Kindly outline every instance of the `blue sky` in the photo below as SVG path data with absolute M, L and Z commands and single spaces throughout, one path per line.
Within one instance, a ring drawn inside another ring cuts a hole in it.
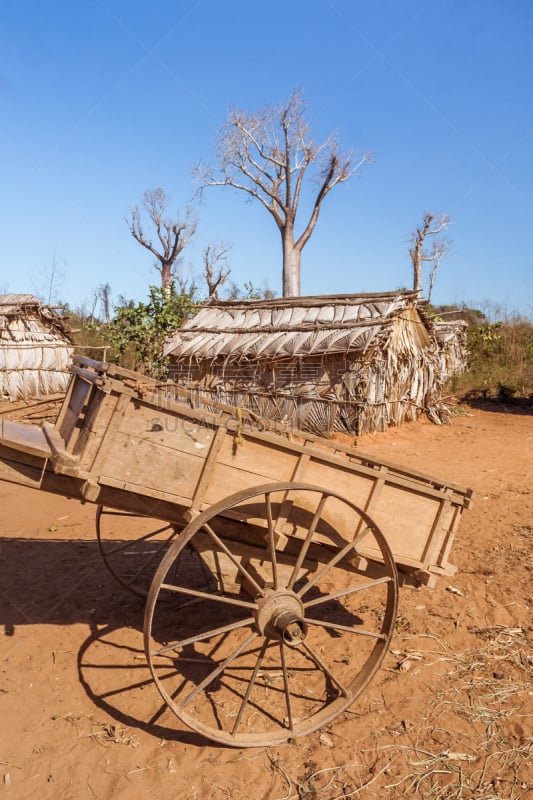
M 148 285 L 159 282 L 150 255 L 131 238 L 124 218 L 146 190 L 160 186 L 171 196 L 176 212 L 191 204 L 195 189 L 190 168 L 199 160 L 212 161 L 215 135 L 231 107 L 253 110 L 286 100 L 296 86 L 302 88 L 313 133 L 318 142 L 336 129 L 345 148 L 373 151 L 376 163 L 328 195 L 315 232 L 302 256 L 302 294 L 387 291 L 410 285 L 409 238 L 425 211 L 452 214 L 451 252 L 441 266 L 432 298 L 438 303 L 462 302 L 533 315 L 533 102 L 533 4 L 528 0 L 386 0 L 374 4 L 357 0 L 272 0 L 267 5 L 240 0 L 67 0 L 0 0 L 0 291 L 46 293 L 52 262 L 59 267 L 53 295 L 75 307 L 90 302 L 97 285 L 110 282 L 113 297 L 146 298 Z M 202 247 L 220 239 L 231 243 L 232 280 L 281 290 L 281 251 L 278 231 L 268 213 L 235 190 L 212 188 L 197 209 L 197 242 L 184 253 L 184 270 L 199 273 Z

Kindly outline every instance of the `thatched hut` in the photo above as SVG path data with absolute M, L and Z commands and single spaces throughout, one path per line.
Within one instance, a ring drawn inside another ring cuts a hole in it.
M 28 294 L 0 294 L 0 400 L 17 400 L 44 396 L 65 391 L 69 378 L 69 367 L 72 350 L 72 344 L 66 332 L 61 318 L 54 309 L 41 304 L 37 298 Z
M 282 421 L 299 429 L 320 433 L 339 431 L 350 433 L 376 432 L 426 413 L 436 422 L 442 420 L 441 389 L 450 372 L 464 366 L 464 350 L 447 345 L 445 358 L 440 337 L 414 292 L 397 291 L 392 293 L 288 298 L 258 301 L 226 301 L 207 305 L 168 341 L 165 350 L 171 361 L 170 378 L 205 398 L 252 410 L 262 417 Z

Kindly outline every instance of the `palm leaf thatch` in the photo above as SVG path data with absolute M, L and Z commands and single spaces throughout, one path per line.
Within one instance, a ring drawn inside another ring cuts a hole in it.
M 59 392 L 65 391 L 69 378 L 69 367 L 71 355 L 73 350 L 71 341 L 65 331 L 61 318 L 53 308 L 41 304 L 37 298 L 28 294 L 0 294 L 0 400 L 16 400 L 41 397 Z
M 464 369 L 465 359 L 464 329 L 458 324 L 440 326 L 430 321 L 415 292 L 287 298 L 261 301 L 226 301 L 207 305 L 167 341 L 165 352 L 171 359 L 171 378 L 202 397 L 251 409 L 262 416 L 317 433 L 340 431 L 351 433 L 375 432 L 417 417 L 424 412 L 436 422 L 442 421 L 445 412 L 441 400 L 442 388 L 449 376 Z

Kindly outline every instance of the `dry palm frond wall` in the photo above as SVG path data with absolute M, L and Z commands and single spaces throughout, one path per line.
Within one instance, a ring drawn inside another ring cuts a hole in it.
M 425 411 L 436 423 L 442 419 L 441 389 L 450 372 L 462 370 L 464 363 L 464 348 L 450 331 L 438 333 L 411 291 L 386 294 L 289 298 L 264 301 L 222 302 L 204 308 L 168 341 L 165 351 L 171 358 L 171 378 L 203 398 L 209 398 L 235 406 L 248 408 L 264 418 L 283 422 L 289 426 L 318 433 L 337 431 L 352 433 L 375 432 L 417 417 Z
M 52 308 L 41 305 L 38 299 L 29 294 L 9 294 L 0 296 L 0 400 L 15 400 L 41 397 L 59 392 L 65 391 L 69 378 L 69 365 L 73 349 L 59 316 Z

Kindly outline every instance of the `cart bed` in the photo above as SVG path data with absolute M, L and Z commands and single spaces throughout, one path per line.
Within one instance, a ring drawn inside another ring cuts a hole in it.
M 448 559 L 463 509 L 471 504 L 472 490 L 419 473 L 385 461 L 379 461 L 353 448 L 307 434 L 286 432 L 279 423 L 267 423 L 246 411 L 212 403 L 193 408 L 188 392 L 172 384 L 160 384 L 113 365 L 76 356 L 72 380 L 55 426 L 45 423 L 39 427 L 4 421 L 0 439 L 0 478 L 122 509 L 181 523 L 234 492 L 271 482 L 295 482 L 312 484 L 340 494 L 366 511 L 385 534 L 402 577 L 431 585 L 437 576 L 455 572 Z M 363 555 L 371 560 L 379 556 L 370 550 Z

